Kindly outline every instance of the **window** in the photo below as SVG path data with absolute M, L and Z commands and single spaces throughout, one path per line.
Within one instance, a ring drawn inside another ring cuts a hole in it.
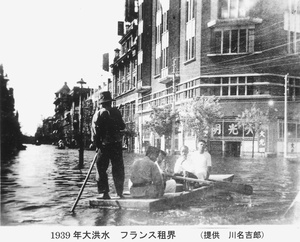
M 168 65 L 168 55 L 169 49 L 167 46 L 166 48 L 162 50 L 162 68 L 166 68 Z
M 141 74 L 142 70 L 142 64 L 139 64 L 138 67 L 138 72 L 137 70 L 138 77 L 138 81 L 140 81 L 142 77 L 142 72 Z
M 126 53 L 127 49 L 126 51 L 126 42 L 122 44 L 122 52 L 121 50 L 122 55 Z
M 138 48 L 138 51 L 141 51 L 142 49 L 142 34 L 139 35 L 137 41 L 138 39 L 138 46 L 137 44 Z
M 222 19 L 235 18 L 247 17 L 247 11 L 250 9 L 247 9 L 247 5 L 248 6 L 246 2 L 248 1 L 249 4 L 249 0 L 219 0 L 218 3 L 218 18 Z
M 293 98 L 300 97 L 300 79 L 289 78 L 288 83 L 289 81 L 288 90 L 288 95 Z
M 155 75 L 159 75 L 161 71 L 161 58 L 159 55 L 159 57 L 155 59 Z
M 121 93 L 125 92 L 125 78 L 124 76 L 121 80 Z
M 225 96 L 229 95 L 228 92 L 228 88 L 229 78 L 222 78 L 222 84 L 226 84 L 222 87 L 222 94 L 220 95 Z
M 117 79 L 117 94 L 120 95 L 121 91 L 121 86 L 120 79 Z
M 230 82 L 230 94 L 231 96 L 236 95 L 237 95 L 237 84 L 236 86 L 237 82 L 237 78 L 235 77 L 231 77 Z
M 239 83 L 240 85 L 238 87 L 238 95 L 243 95 L 247 94 L 245 92 L 245 77 L 239 77 Z
M 187 61 L 191 59 L 195 58 L 195 15 L 194 0 L 187 0 L 186 3 L 186 35 L 185 54 L 185 60 Z
M 212 53 L 217 54 L 227 54 L 242 53 L 253 52 L 254 50 L 254 29 L 224 29 L 220 30 L 221 29 L 212 32 L 212 44 L 211 49 Z
M 125 66 L 125 71 L 126 75 L 130 74 L 130 63 L 126 63 Z
M 162 24 L 163 24 L 162 27 L 162 31 L 164 32 L 168 30 L 168 11 L 167 11 L 163 14 L 162 19 L 163 17 Z
M 162 17 L 162 31 L 163 31 L 161 47 L 162 48 L 161 53 L 161 59 L 162 63 L 161 64 L 161 68 L 163 69 L 168 67 L 169 57 L 169 46 L 168 39 L 169 35 L 168 30 L 168 11 L 165 11 Z M 162 71 L 162 76 L 166 75 L 163 72 Z
M 129 38 L 126 43 L 127 44 L 126 48 L 127 46 L 127 51 L 130 50 L 131 46 L 131 38 Z
M 254 95 L 254 86 L 252 84 L 255 82 L 254 78 L 252 77 L 248 77 L 247 80 L 247 84 L 251 84 L 251 85 L 247 85 L 246 88 L 247 88 L 246 95 Z
M 156 42 L 155 42 L 156 44 L 161 42 L 162 26 L 162 15 L 161 10 L 158 10 L 156 13 L 156 32 L 155 30 L 156 38 Z
M 194 1 L 195 0 L 187 0 L 186 3 L 186 22 L 188 22 L 193 19 L 194 19 L 195 15 L 194 10 L 195 12 L 194 4 L 195 6 Z
M 294 138 L 298 137 L 299 139 L 299 136 L 300 124 L 293 123 L 289 123 L 288 122 L 287 127 L 288 138 Z M 284 138 L 284 123 L 279 123 L 279 138 Z
M 155 75 L 159 75 L 161 71 L 161 47 L 162 29 L 162 14 L 160 8 L 156 13 L 156 28 L 155 35 L 156 35 L 155 42 L 156 46 L 155 63 Z
M 221 88 L 222 90 L 221 96 L 242 96 L 246 95 L 246 90 L 245 81 L 246 81 L 245 77 L 225 77 L 221 78 L 217 78 L 215 82 L 215 84 L 223 84 Z M 214 95 L 220 95 L 220 91 L 217 89 L 221 89 L 217 87 L 215 87 L 214 90 Z M 251 85 L 249 90 L 247 89 L 251 94 L 247 94 L 249 95 L 253 95 L 251 89 L 252 88 Z
M 125 110 L 124 115 L 125 113 L 124 118 L 124 119 L 127 123 L 129 121 L 130 115 L 130 104 L 128 103 L 129 104 L 125 104 Z
M 226 31 L 223 31 L 223 53 L 230 53 L 230 35 L 231 31 L 227 30 L 224 30 Z
M 135 112 L 135 107 L 136 109 L 135 102 L 132 102 L 132 115 L 131 113 L 132 120 L 134 120 Z
M 157 25 L 156 28 L 156 44 L 161 42 L 161 25 Z
M 201 78 L 178 86 L 180 91 L 183 93 L 185 98 L 190 97 L 189 92 L 193 90 L 194 91 L 193 95 L 204 95 L 208 96 L 212 95 L 225 97 L 228 96 L 234 97 L 235 96 L 239 96 L 240 98 L 244 98 L 247 96 L 258 95 L 265 96 L 263 95 L 283 96 L 284 92 L 283 87 L 278 85 L 283 78 L 269 75 L 271 76 L 242 76 L 220 77 L 201 77 Z M 299 98 L 300 92 L 300 79 L 294 78 L 289 78 L 289 90 L 291 90 L 293 99 Z

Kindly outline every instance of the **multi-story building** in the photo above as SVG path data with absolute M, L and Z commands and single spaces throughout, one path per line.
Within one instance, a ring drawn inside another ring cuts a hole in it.
M 16 112 L 15 108 L 14 89 L 7 86 L 9 80 L 7 76 L 4 72 L 3 66 L 4 65 L 0 64 L 0 87 L 1 95 L 0 99 L 1 117 L 1 162 L 5 156 L 13 154 L 18 150 L 25 149 L 26 147 L 22 145 L 23 137 L 20 126 L 18 112 Z
M 258 137 L 255 142 L 255 152 L 266 152 L 279 153 L 283 152 L 284 101 L 285 85 L 285 76 L 288 72 L 289 91 L 288 104 L 288 152 L 300 152 L 299 118 L 295 115 L 299 113 L 300 89 L 300 1 L 260 0 L 253 1 L 239 0 L 223 0 L 201 1 L 188 0 L 181 8 L 181 46 L 187 46 L 181 49 L 181 55 L 184 59 L 180 64 L 181 81 L 178 87 L 177 99 L 189 98 L 201 95 L 214 95 L 220 97 L 225 117 L 217 124 L 211 144 L 211 152 L 237 156 L 251 152 L 252 147 L 251 140 L 242 130 L 237 129 L 235 118 L 246 108 L 250 108 L 254 102 L 264 111 L 272 109 L 276 111 L 276 119 L 272 120 L 265 132 L 261 144 Z M 189 32 L 195 33 L 195 37 L 192 41 L 191 48 L 187 41 Z M 190 23 L 192 26 L 192 30 L 188 28 Z M 295 5 L 289 5 L 292 1 Z M 189 12 L 193 13 L 185 16 Z
M 54 127 L 54 133 L 56 137 L 56 141 L 57 143 L 59 139 L 63 139 L 67 138 L 67 134 L 70 132 L 71 128 L 70 123 L 67 118 L 71 107 L 71 99 L 69 95 L 70 91 L 71 91 L 66 82 L 65 82 L 63 86 L 55 93 L 55 99 L 53 103 L 55 106 L 54 124 L 53 129 Z
M 143 124 L 149 117 L 152 107 L 173 103 L 173 84 L 175 84 L 175 103 L 177 107 L 182 101 L 203 95 L 220 97 L 220 102 L 223 108 L 224 118 L 217 123 L 210 142 L 210 152 L 225 155 L 239 156 L 252 152 L 252 136 L 237 128 L 236 119 L 237 115 L 254 103 L 265 112 L 272 111 L 275 117 L 269 124 L 262 137 L 255 137 L 255 152 L 282 154 L 284 137 L 284 107 L 287 102 L 288 116 L 288 135 L 287 148 L 289 153 L 300 153 L 300 124 L 299 120 L 300 102 L 300 0 L 285 1 L 277 0 L 171 0 L 145 0 L 138 3 L 137 62 L 137 86 L 135 90 L 138 96 L 136 100 L 139 134 L 139 144 L 161 145 L 165 149 L 170 145 L 161 138 L 143 131 Z M 190 146 L 195 145 L 194 136 L 181 132 L 176 138 L 176 149 L 184 143 Z M 118 105 L 126 103 L 126 95 L 116 94 Z M 129 58 L 124 54 L 116 58 L 118 65 L 125 62 L 125 57 Z M 285 86 L 288 90 L 288 97 L 285 103 Z M 119 41 L 125 44 L 126 35 Z M 114 73 L 114 82 L 118 79 Z
M 66 82 L 62 88 L 55 93 L 56 97 L 54 102 L 55 106 L 54 125 L 54 132 L 57 138 L 56 143 L 60 138 L 65 142 L 67 146 L 72 147 L 76 147 L 79 142 L 80 136 L 80 123 L 81 119 L 80 108 L 80 98 L 82 98 L 82 102 L 84 106 L 84 100 L 86 100 L 89 93 L 90 93 L 90 89 L 88 88 L 73 87 L 72 91 L 68 86 Z M 85 146 L 87 146 L 87 139 L 84 139 Z M 90 120 L 89 122 L 88 126 L 90 124 Z

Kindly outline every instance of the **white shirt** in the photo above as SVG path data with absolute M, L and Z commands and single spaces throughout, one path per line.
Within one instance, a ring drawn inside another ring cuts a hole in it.
M 199 151 L 195 151 L 190 154 L 190 158 L 188 164 L 185 165 L 187 171 L 188 171 L 194 174 L 199 178 L 197 179 L 205 179 L 208 171 L 208 167 L 211 166 L 211 157 L 209 153 L 207 152 L 200 154 Z
M 180 173 L 186 171 L 192 170 L 193 165 L 191 161 L 191 160 L 189 153 L 186 157 L 182 156 L 179 157 L 176 162 L 174 168 L 174 173 Z

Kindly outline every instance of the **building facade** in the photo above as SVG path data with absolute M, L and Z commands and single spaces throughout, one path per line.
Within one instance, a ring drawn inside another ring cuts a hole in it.
M 61 139 L 68 147 L 73 148 L 77 148 L 80 140 L 80 122 L 85 118 L 86 125 L 83 125 L 83 133 L 86 134 L 83 140 L 85 147 L 88 147 L 90 142 L 90 132 L 89 127 L 91 122 L 92 108 L 93 110 L 92 103 L 89 107 L 86 101 L 90 94 L 91 90 L 88 88 L 73 87 L 72 91 L 68 86 L 66 82 L 62 88 L 58 90 L 55 94 L 55 99 L 54 103 L 55 107 L 55 113 L 52 119 L 54 123 L 53 126 L 53 132 L 55 136 L 55 142 Z M 80 104 L 81 100 L 83 109 L 81 109 Z M 85 110 L 82 112 L 81 114 L 81 110 Z
M 181 102 L 203 95 L 220 97 L 220 101 L 224 115 L 223 119 L 217 122 L 210 139 L 210 150 L 211 154 L 238 156 L 250 154 L 252 149 L 252 137 L 243 130 L 237 128 L 236 117 L 255 103 L 262 110 L 273 114 L 273 118 L 266 129 L 255 138 L 255 153 L 264 155 L 268 153 L 283 154 L 285 104 L 287 104 L 287 147 L 288 153 L 300 153 L 300 125 L 299 121 L 300 103 L 300 0 L 284 1 L 278 0 L 145 0 L 143 1 L 126 1 L 127 6 L 134 6 L 137 11 L 136 51 L 135 57 L 128 51 L 116 57 L 114 64 L 114 74 L 113 82 L 121 85 L 122 76 L 126 77 L 126 71 L 122 72 L 122 65 L 130 60 L 136 61 L 137 66 L 135 74 L 137 83 L 130 91 L 124 93 L 117 91 L 115 97 L 118 105 L 124 105 L 130 103 L 136 107 L 135 114 L 135 123 L 138 128 L 135 144 L 139 151 L 149 144 L 168 149 L 170 145 L 168 141 L 144 130 L 143 125 L 148 118 L 153 107 L 172 104 L 175 96 L 175 104 L 177 108 Z M 194 137 L 187 133 L 182 132 L 175 136 L 175 148 L 178 149 L 183 143 L 191 147 L 195 145 Z M 122 38 L 119 44 L 123 45 L 133 33 L 129 31 Z M 285 101 L 285 90 L 288 90 L 286 103 Z

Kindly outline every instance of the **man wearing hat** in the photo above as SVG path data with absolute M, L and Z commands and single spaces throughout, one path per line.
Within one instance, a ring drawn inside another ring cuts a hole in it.
M 99 103 L 101 106 L 100 110 L 96 111 L 93 117 L 92 124 L 92 140 L 96 146 L 98 154 L 96 163 L 98 172 L 99 178 L 97 182 L 98 188 L 98 192 L 103 194 L 103 199 L 110 199 L 109 192 L 109 186 L 108 181 L 107 170 L 109 165 L 109 161 L 111 161 L 112 167 L 112 172 L 114 183 L 116 189 L 117 195 L 121 198 L 123 198 L 123 189 L 125 176 L 124 167 L 123 157 L 122 152 L 122 137 L 121 130 L 125 130 L 125 124 L 122 118 L 120 111 L 116 108 L 111 107 L 112 101 L 116 101 L 111 98 L 111 94 L 108 90 L 100 93 Z

